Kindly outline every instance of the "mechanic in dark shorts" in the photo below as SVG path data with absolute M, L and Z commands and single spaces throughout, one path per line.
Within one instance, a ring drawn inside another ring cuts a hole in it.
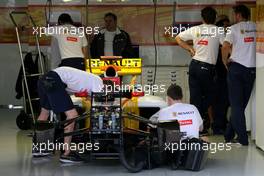
M 38 118 L 39 121 L 46 121 L 49 116 L 49 111 L 51 110 L 55 113 L 59 113 L 64 112 L 67 120 L 75 118 L 79 115 L 74 107 L 74 106 L 69 94 L 85 92 L 89 94 L 92 92 L 100 92 L 103 87 L 103 81 L 99 76 L 83 71 L 74 68 L 68 67 L 60 67 L 49 72 L 40 79 L 38 83 L 38 89 L 40 100 L 41 110 L 40 114 Z M 65 162 L 74 162 L 78 160 L 74 152 L 71 152 L 67 146 L 63 154 L 60 158 L 60 161 Z M 69 124 L 64 130 L 65 134 L 66 133 L 72 132 L 74 128 L 74 123 Z M 64 144 L 70 146 L 71 140 L 71 136 L 69 136 L 64 138 Z

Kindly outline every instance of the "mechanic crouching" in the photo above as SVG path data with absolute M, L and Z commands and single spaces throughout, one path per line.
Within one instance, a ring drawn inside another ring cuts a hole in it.
M 180 132 L 183 134 L 182 139 L 189 138 L 199 138 L 199 131 L 203 131 L 203 121 L 198 110 L 194 105 L 188 104 L 182 102 L 183 95 L 181 87 L 175 84 L 172 84 L 167 90 L 167 102 L 169 106 L 160 110 L 157 115 L 158 115 L 158 119 L 157 120 L 158 122 L 176 120 L 179 122 L 180 128 Z
M 203 145 L 207 139 L 199 139 L 199 131 L 203 131 L 203 121 L 198 110 L 194 105 L 188 104 L 182 102 L 183 95 L 181 87 L 173 83 L 167 90 L 167 102 L 169 106 L 162 109 L 151 117 L 152 122 L 161 124 L 165 122 L 166 123 L 171 123 L 175 124 L 175 129 L 177 129 L 177 124 L 174 122 L 178 121 L 180 132 L 177 140 L 177 133 L 173 133 L 169 130 L 163 130 L 163 132 L 168 134 L 163 134 L 163 137 L 159 137 L 163 144 L 167 143 L 162 147 L 163 153 L 166 153 L 166 162 L 172 166 L 172 169 L 177 169 L 181 164 L 185 169 L 196 170 L 200 170 L 203 166 L 205 160 L 206 160 L 208 152 L 201 150 L 201 148 L 197 150 L 193 150 L 189 148 L 183 149 L 180 148 L 180 144 L 185 142 L 186 146 L 194 143 L 196 144 Z M 177 147 L 177 151 L 170 151 L 172 150 L 171 146 L 175 144 L 173 144 L 165 148 L 165 146 L 170 144 L 166 138 L 171 138 L 168 140 L 176 141 Z M 198 156 L 198 160 L 194 155 Z M 161 125 L 157 125 L 162 128 Z M 165 136 L 165 141 L 163 140 Z

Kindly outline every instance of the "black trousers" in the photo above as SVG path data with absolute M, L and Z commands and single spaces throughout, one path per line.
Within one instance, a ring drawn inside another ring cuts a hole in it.
M 227 78 L 225 77 L 217 77 L 216 80 L 216 90 L 215 99 L 213 105 L 213 115 L 214 117 L 212 127 L 214 134 L 222 134 L 225 132 L 227 124 L 227 113 L 229 105 L 228 93 Z
M 210 121 L 208 115 L 208 108 L 212 105 L 215 93 L 215 79 L 214 81 L 215 73 L 215 66 L 210 64 L 198 61 L 193 59 L 189 67 L 189 79 L 190 99 L 190 103 L 194 105 L 198 109 L 200 114 L 204 121 L 204 129 L 207 129 L 206 130 L 210 128 Z
M 245 112 L 246 107 L 248 103 L 252 90 L 255 81 L 256 73 L 256 68 L 248 68 L 240 64 L 233 62 L 229 65 L 227 80 L 228 82 L 229 97 L 231 108 L 231 112 L 230 123 L 228 124 L 225 136 L 226 141 L 229 141 L 233 139 L 235 135 L 235 132 L 238 136 L 238 141 L 243 145 L 248 145 L 248 137 L 246 129 Z
M 72 67 L 77 69 L 85 71 L 85 67 L 84 58 L 67 58 L 62 60 L 60 65 L 59 66 L 59 67 L 64 66 Z

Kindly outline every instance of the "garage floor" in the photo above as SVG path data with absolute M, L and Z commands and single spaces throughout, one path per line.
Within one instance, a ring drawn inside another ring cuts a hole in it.
M 31 154 L 31 138 L 27 137 L 28 132 L 18 130 L 15 124 L 15 119 L 19 111 L 0 110 L 0 175 L 4 175 L 11 176 L 15 175 L 28 176 L 61 176 L 102 175 L 104 174 L 116 176 L 120 175 L 132 175 L 125 170 L 119 163 L 118 161 L 104 161 L 75 165 L 61 165 L 58 160 L 58 156 L 47 158 L 32 159 Z M 264 152 L 258 150 L 254 144 L 250 144 L 250 147 L 233 147 L 231 151 L 219 151 L 215 154 L 210 154 L 207 164 L 205 169 L 199 172 L 181 171 L 179 170 L 175 171 L 171 171 L 170 168 L 164 167 L 151 170 L 147 170 L 134 175 L 155 176 L 168 176 L 172 175 L 183 176 L 187 176 L 191 175 L 196 176 L 220 176 L 224 175 L 239 176 L 258 176 L 263 175 L 264 169 Z M 223 137 L 211 137 L 210 141 L 222 141 Z

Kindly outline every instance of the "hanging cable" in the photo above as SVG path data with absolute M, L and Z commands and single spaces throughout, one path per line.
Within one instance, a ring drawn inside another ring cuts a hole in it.
M 85 22 L 86 24 L 86 28 L 89 24 L 89 19 L 88 21 L 89 16 L 88 9 L 89 4 L 89 0 L 86 0 L 86 18 Z M 89 69 L 90 73 L 92 73 L 91 62 L 91 57 L 88 58 Z M 89 35 L 88 37 L 88 42 L 89 40 Z
M 153 22 L 153 35 L 154 51 L 154 59 L 155 57 L 154 66 L 154 72 L 153 81 L 153 85 L 155 85 L 156 80 L 157 64 L 157 51 L 156 36 L 156 24 L 157 8 L 157 0 L 153 0 L 154 9 Z M 153 94 L 154 96 L 154 91 Z
M 86 15 L 86 19 L 85 20 L 86 26 L 88 26 L 88 21 L 89 23 L 88 16 L 89 18 L 88 10 L 89 0 L 86 0 L 86 7 L 85 5 L 86 10 L 86 14 L 84 15 Z
M 50 22 L 51 12 L 52 4 L 52 0 L 47 0 L 45 7 L 45 13 L 46 27 Z
M 172 25 L 174 28 L 177 24 L 176 23 L 176 14 L 177 2 L 174 1 L 173 4 L 173 12 L 172 16 L 173 14 L 173 20 Z

